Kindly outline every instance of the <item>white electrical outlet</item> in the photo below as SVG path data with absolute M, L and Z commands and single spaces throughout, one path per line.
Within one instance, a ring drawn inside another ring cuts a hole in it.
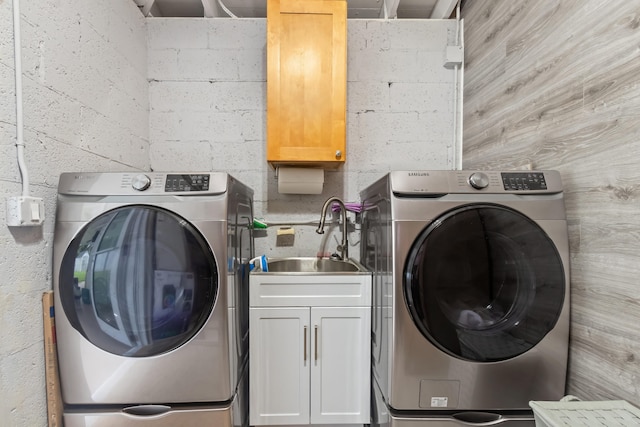
M 42 224 L 45 218 L 44 202 L 42 198 L 19 196 L 21 197 L 11 197 L 7 198 L 7 207 L 6 211 L 7 225 L 11 227 L 38 226 Z

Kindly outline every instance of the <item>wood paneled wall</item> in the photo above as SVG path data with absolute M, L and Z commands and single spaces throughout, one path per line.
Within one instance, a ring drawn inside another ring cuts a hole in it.
M 605 399 L 625 399 L 640 406 L 640 0 L 627 0 L 493 0 L 489 1 L 466 1 L 462 13 L 465 23 L 464 147 L 463 168 L 499 169 L 512 168 L 558 169 L 563 177 L 570 234 L 572 289 L 572 321 L 567 392 L 588 400 Z

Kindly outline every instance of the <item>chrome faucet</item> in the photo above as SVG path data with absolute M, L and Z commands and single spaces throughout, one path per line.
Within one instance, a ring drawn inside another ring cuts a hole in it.
M 330 205 L 335 201 L 340 207 L 343 221 L 342 228 L 342 241 L 337 249 L 340 254 L 342 260 L 346 260 L 349 256 L 348 251 L 348 230 L 347 211 L 345 206 L 342 200 L 337 197 L 331 197 L 325 201 L 322 208 L 320 222 L 316 231 L 316 233 L 320 234 L 324 234 L 325 219 L 327 210 Z

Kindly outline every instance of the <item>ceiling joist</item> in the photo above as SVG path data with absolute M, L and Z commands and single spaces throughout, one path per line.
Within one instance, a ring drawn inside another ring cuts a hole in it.
M 266 16 L 266 4 L 268 0 L 132 0 L 145 16 L 154 17 L 242 17 L 249 18 Z M 450 18 L 459 0 L 348 0 L 348 18 L 381 19 L 396 19 L 400 18 L 417 19 L 446 19 Z
M 435 5 L 431 14 L 430 19 L 449 19 L 451 16 L 459 0 L 438 0 Z

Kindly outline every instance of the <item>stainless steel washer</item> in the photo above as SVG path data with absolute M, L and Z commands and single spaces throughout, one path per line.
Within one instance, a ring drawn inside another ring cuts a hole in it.
M 67 427 L 117 425 L 121 426 L 158 425 L 205 425 L 238 426 L 247 424 L 248 309 L 248 262 L 253 256 L 253 191 L 228 174 L 219 172 L 155 173 L 65 173 L 60 176 L 53 253 L 56 329 L 65 423 Z
M 529 400 L 556 400 L 564 396 L 569 334 L 569 256 L 567 226 L 560 175 L 555 171 L 397 171 L 390 173 L 360 193 L 363 204 L 361 262 L 374 272 L 372 331 L 372 373 L 378 399 L 377 413 L 384 415 L 373 424 L 405 426 L 445 426 L 484 422 L 505 425 L 534 425 L 528 405 Z

